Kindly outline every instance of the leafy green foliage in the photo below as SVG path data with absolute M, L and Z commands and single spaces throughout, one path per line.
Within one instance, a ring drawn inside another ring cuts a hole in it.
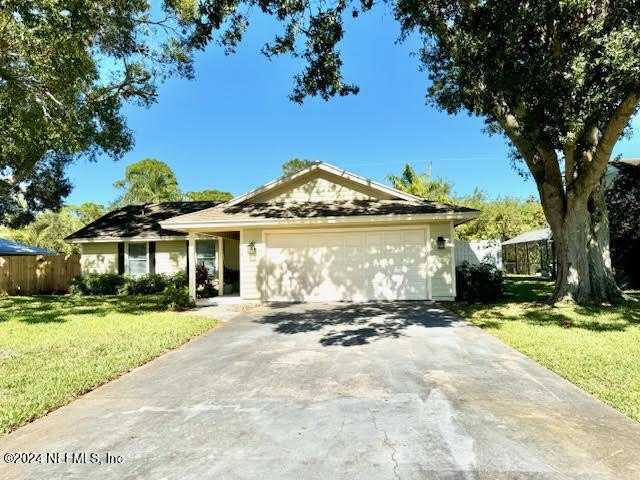
M 394 175 L 388 175 L 387 178 L 391 183 L 393 187 L 404 192 L 429 200 L 444 203 L 453 203 L 452 192 L 452 185 L 444 179 L 440 178 L 432 180 L 430 170 L 422 174 L 418 174 L 412 166 L 406 163 L 400 176 Z
M 147 158 L 132 164 L 126 167 L 124 179 L 119 180 L 114 183 L 114 186 L 122 190 L 122 194 L 116 201 L 116 205 L 121 206 L 132 204 L 139 204 L 178 201 L 182 199 L 182 195 L 179 188 L 177 179 L 171 168 L 165 163 L 155 159 Z
M 410 164 L 405 164 L 402 174 L 398 176 L 392 174 L 387 176 L 393 187 L 397 189 L 431 201 L 456 204 L 480 210 L 480 217 L 456 227 L 456 234 L 460 240 L 491 240 L 495 239 L 506 240 L 524 232 L 543 227 L 545 223 L 545 217 L 541 204 L 533 198 L 524 200 L 510 197 L 500 197 L 490 200 L 484 192 L 476 189 L 472 195 L 466 196 L 458 196 L 454 194 L 452 184 L 445 179 L 439 178 L 432 180 L 430 171 L 419 175 Z
M 71 280 L 70 287 L 72 293 L 78 295 L 117 295 L 121 293 L 126 282 L 127 278 L 121 275 L 108 273 L 102 274 L 89 274 L 78 276 Z
M 232 199 L 233 195 L 229 192 L 213 189 L 207 189 L 200 191 L 191 191 L 184 194 L 185 199 L 189 201 L 215 201 L 224 202 Z
M 490 263 L 472 264 L 466 261 L 456 267 L 456 281 L 457 299 L 464 301 L 478 301 L 483 302 L 494 301 L 502 297 L 503 293 L 503 276 L 501 271 L 494 265 Z
M 28 223 L 35 213 L 49 209 L 58 210 L 71 188 L 64 169 L 80 156 L 92 161 L 105 156 L 117 159 L 132 147 L 133 139 L 121 110 L 125 103 L 148 106 L 156 100 L 158 83 L 170 75 L 192 76 L 191 38 L 198 13 L 196 0 L 169 0 L 152 6 L 147 1 L 85 0 L 66 2 L 43 0 L 5 0 L 0 11 L 2 34 L 0 40 L 0 172 L 0 223 L 14 227 Z
M 77 206 L 70 205 L 62 207 L 59 212 L 48 211 L 38 214 L 32 222 L 20 229 L 14 229 L 0 228 L 0 235 L 7 238 L 30 245 L 39 247 L 65 254 L 77 253 L 77 246 L 65 242 L 64 238 L 74 232 L 103 215 L 106 211 L 103 206 L 93 203 L 87 203 Z
M 312 160 L 296 158 L 292 158 L 286 162 L 281 165 L 283 175 L 286 176 L 290 175 L 304 169 L 314 163 Z
M 188 288 L 184 287 L 178 287 L 170 283 L 163 292 L 162 299 L 163 305 L 165 305 L 168 309 L 176 311 L 183 311 L 194 307 L 195 303 L 189 295 Z
M 503 241 L 528 231 L 542 228 L 547 224 L 541 203 L 533 198 L 523 199 L 511 197 L 499 197 L 489 200 L 484 192 L 477 190 L 472 195 L 459 199 L 455 202 L 470 208 L 481 210 L 479 217 L 456 227 L 456 232 L 459 239 L 466 240 L 499 239 Z
M 70 282 L 71 293 L 79 295 L 154 295 L 162 293 L 169 285 L 178 289 L 187 287 L 187 277 L 185 272 L 179 272 L 174 275 L 170 276 L 163 274 L 146 274 L 134 277 L 130 276 L 109 273 L 97 274 L 88 274 L 76 277 Z
M 620 284 L 640 288 L 640 167 L 628 165 L 621 163 L 616 163 L 617 174 L 611 186 L 606 193 L 606 199 L 611 231 L 611 256 L 618 280 Z
M 152 295 L 162 293 L 171 282 L 170 278 L 166 275 L 160 274 L 145 274 L 134 277 L 127 277 L 123 286 L 118 293 L 126 295 Z

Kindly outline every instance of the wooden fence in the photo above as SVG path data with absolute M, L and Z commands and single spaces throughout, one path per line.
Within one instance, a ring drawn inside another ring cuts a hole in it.
M 68 291 L 68 284 L 71 279 L 80 274 L 80 255 L 50 255 L 28 256 L 0 256 L 0 295 L 22 295 L 59 293 Z

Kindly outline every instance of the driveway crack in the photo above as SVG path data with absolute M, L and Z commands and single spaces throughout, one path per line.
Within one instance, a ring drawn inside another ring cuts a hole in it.
M 378 428 L 376 417 L 371 409 L 369 411 L 372 421 L 375 430 L 383 434 L 384 439 L 383 443 L 391 452 L 390 457 L 393 464 L 393 470 L 395 478 L 400 479 L 399 470 L 399 465 L 398 461 L 396 457 L 397 451 L 395 447 L 391 442 L 387 433 L 386 430 Z

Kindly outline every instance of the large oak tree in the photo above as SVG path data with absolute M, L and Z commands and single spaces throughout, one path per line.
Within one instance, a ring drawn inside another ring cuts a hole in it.
M 165 0 L 152 6 L 148 0 L 0 0 L 0 224 L 18 226 L 29 222 L 38 211 L 60 208 L 72 187 L 64 172 L 69 163 L 81 157 L 92 160 L 102 157 L 120 158 L 131 147 L 133 140 L 121 110 L 126 102 L 147 106 L 155 101 L 158 83 L 169 75 L 192 76 L 191 38 L 198 13 L 198 0 Z
M 303 71 L 296 76 L 292 99 L 301 103 L 308 94 L 326 98 L 357 93 L 358 87 L 342 79 L 342 60 L 338 46 L 344 35 L 347 17 L 357 17 L 375 6 L 392 9 L 404 36 L 417 33 L 423 41 L 420 59 L 429 75 L 428 99 L 451 114 L 464 110 L 484 118 L 490 130 L 503 133 L 513 146 L 516 160 L 523 162 L 537 185 L 545 215 L 553 231 L 558 259 L 558 276 L 553 300 L 614 301 L 624 297 L 614 281 L 609 250 L 609 227 L 601 182 L 616 143 L 624 132 L 640 101 L 640 0 L 398 0 L 375 3 L 371 0 L 326 2 L 307 0 L 204 0 L 199 35 L 202 46 L 215 39 L 232 51 L 250 23 L 246 13 L 256 8 L 282 21 L 284 31 L 263 48 L 267 56 L 290 54 L 306 62 Z

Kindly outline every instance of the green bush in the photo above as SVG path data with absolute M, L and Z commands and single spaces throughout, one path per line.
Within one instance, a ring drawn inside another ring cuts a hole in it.
M 195 306 L 195 302 L 189 296 L 188 288 L 184 287 L 177 287 L 173 284 L 169 284 L 165 289 L 163 295 L 163 303 L 168 309 L 175 310 L 185 310 Z
M 172 276 L 171 276 L 169 280 L 169 284 L 171 284 L 178 288 L 188 287 L 188 279 L 186 271 L 182 270 L 176 273 Z
M 171 279 L 167 275 L 157 274 L 147 274 L 134 277 L 125 277 L 126 279 L 122 289 L 119 293 L 127 295 L 146 295 L 161 294 L 169 284 Z
M 504 290 L 503 274 L 496 266 L 490 263 L 472 264 L 466 261 L 456 267 L 456 278 L 457 296 L 459 300 L 468 301 L 479 301 L 484 302 L 497 300 L 503 296 Z
M 70 283 L 70 289 L 73 294 L 88 295 L 116 295 L 120 293 L 126 283 L 126 278 L 117 274 L 105 273 L 107 274 L 89 274 L 75 277 Z

